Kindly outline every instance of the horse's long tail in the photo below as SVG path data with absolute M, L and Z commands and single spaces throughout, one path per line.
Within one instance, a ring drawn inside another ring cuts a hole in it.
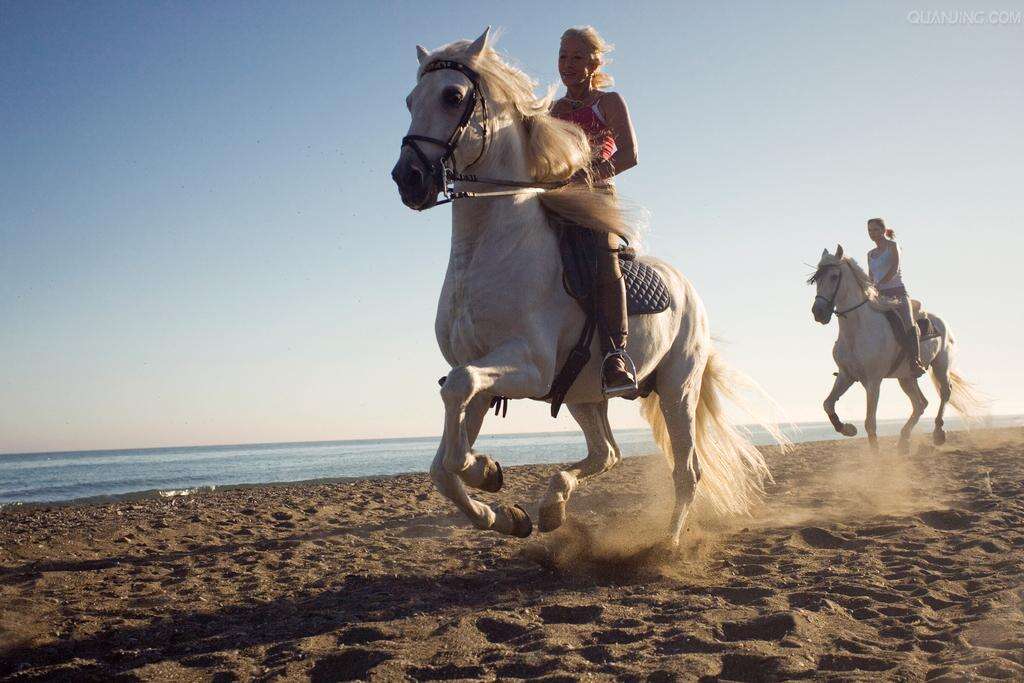
M 946 369 L 946 374 L 950 391 L 949 402 L 960 414 L 970 426 L 979 424 L 989 410 L 989 401 L 979 390 L 953 367 L 954 356 L 953 349 L 956 342 L 951 329 L 947 325 L 946 330 L 947 335 L 948 361 Z M 938 369 L 933 364 L 930 375 L 937 391 L 941 396 L 943 388 Z
M 765 393 L 748 377 L 727 365 L 713 349 L 703 371 L 696 410 L 695 447 L 702 475 L 698 485 L 698 499 L 702 498 L 719 514 L 748 514 L 754 504 L 763 497 L 765 481 L 771 481 L 771 474 L 763 456 L 744 431 L 739 430 L 727 420 L 723 398 L 741 408 L 784 448 L 790 443 L 775 424 L 756 416 L 736 389 L 751 389 L 767 398 Z M 674 466 L 674 456 L 658 395 L 653 393 L 642 401 L 641 412 L 651 425 L 655 439 L 669 462 L 670 469 Z

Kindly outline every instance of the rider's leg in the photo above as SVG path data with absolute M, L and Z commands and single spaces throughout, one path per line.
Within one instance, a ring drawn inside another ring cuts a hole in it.
M 625 284 L 618 258 L 619 238 L 608 232 L 605 236 L 598 236 L 596 254 L 596 282 L 597 316 L 602 350 L 605 355 L 603 366 L 603 383 L 608 396 L 627 394 L 636 389 L 636 379 L 631 373 L 625 360 L 625 352 L 628 334 L 628 320 Z
M 922 375 L 925 370 L 921 360 L 921 343 L 919 331 L 916 323 L 913 319 L 912 306 L 909 296 L 905 295 L 899 298 L 900 305 L 898 311 L 901 318 L 904 323 L 907 343 L 906 345 L 909 356 L 909 362 L 912 370 L 916 376 Z

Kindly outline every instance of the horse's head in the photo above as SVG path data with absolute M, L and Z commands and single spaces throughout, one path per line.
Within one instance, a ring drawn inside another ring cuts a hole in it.
M 816 294 L 811 311 L 815 321 L 824 325 L 829 323 L 835 308 L 835 301 L 840 289 L 842 278 L 843 248 L 839 245 L 835 254 L 830 254 L 827 249 L 824 250 L 815 272 L 809 279 L 807 283 L 816 285 Z
M 459 59 L 432 59 L 431 54 L 421 46 L 417 46 L 417 56 L 420 63 L 418 82 L 406 99 L 411 116 L 411 124 L 403 141 L 401 154 L 392 172 L 403 202 L 412 209 L 421 210 L 434 206 L 445 186 L 445 169 L 466 168 L 481 157 L 486 140 L 486 115 L 478 76 L 472 65 L 487 47 L 490 31 L 489 27 L 475 42 L 468 43 Z

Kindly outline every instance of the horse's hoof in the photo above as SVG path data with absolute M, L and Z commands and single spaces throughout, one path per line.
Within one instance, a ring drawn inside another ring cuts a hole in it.
M 856 436 L 857 432 L 856 426 L 850 423 L 844 423 L 841 432 L 842 436 L 851 437 Z
M 680 556 L 682 549 L 680 539 L 675 537 L 668 537 L 654 544 L 648 551 L 652 559 L 656 559 L 660 561 L 670 561 Z
M 486 459 L 483 477 L 479 487 L 482 491 L 493 493 L 500 491 L 503 485 L 503 474 L 502 469 L 499 463 L 488 456 L 484 455 L 478 456 Z
M 510 534 L 520 538 L 525 538 L 530 536 L 533 530 L 533 524 L 529 515 L 521 506 L 517 505 L 509 506 L 503 505 L 498 508 L 499 512 L 506 515 L 512 519 L 513 527 Z
M 946 441 L 946 434 L 942 429 L 937 429 L 932 434 L 934 446 L 942 446 Z
M 910 455 L 910 443 L 909 439 L 900 439 L 897 446 L 897 451 L 899 455 Z
M 562 526 L 566 518 L 566 506 L 564 502 L 561 502 L 550 505 L 541 507 L 539 511 L 538 530 L 545 533 L 553 531 Z

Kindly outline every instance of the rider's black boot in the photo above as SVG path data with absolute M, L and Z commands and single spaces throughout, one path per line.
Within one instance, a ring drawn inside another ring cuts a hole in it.
M 921 343 L 920 334 L 915 324 L 915 328 L 908 333 L 908 349 L 910 369 L 915 378 L 920 377 L 927 371 L 921 359 Z
M 615 280 L 597 283 L 597 318 L 600 334 L 601 347 L 604 354 L 602 369 L 602 390 L 606 398 L 635 395 L 638 390 L 634 364 L 626 352 L 628 332 L 628 319 L 625 283 L 621 276 Z

